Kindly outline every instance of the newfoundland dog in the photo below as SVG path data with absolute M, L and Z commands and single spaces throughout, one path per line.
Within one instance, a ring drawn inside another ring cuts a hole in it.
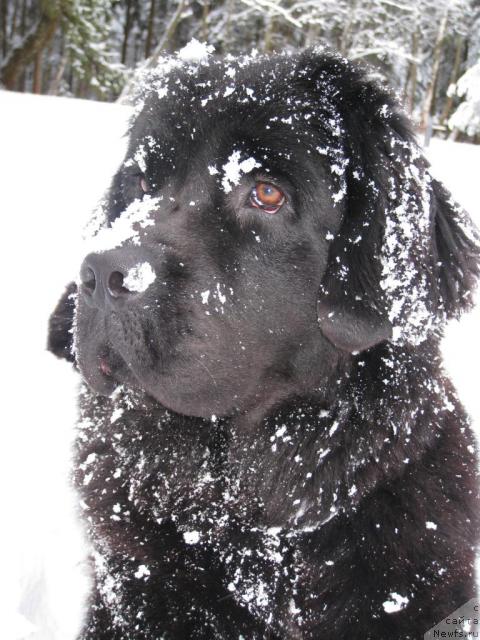
M 312 50 L 293 55 L 187 59 L 177 54 L 145 74 L 130 131 L 128 151 L 99 213 L 77 285 L 69 286 L 51 319 L 49 349 L 75 362 L 86 384 L 81 388 L 75 478 L 92 546 L 93 590 L 81 640 L 255 639 L 376 640 L 415 639 L 475 595 L 474 561 L 480 523 L 475 446 L 468 418 L 442 368 L 439 344 L 446 321 L 467 309 L 479 270 L 479 237 L 471 222 L 431 174 L 408 123 L 392 96 L 365 73 L 335 54 Z

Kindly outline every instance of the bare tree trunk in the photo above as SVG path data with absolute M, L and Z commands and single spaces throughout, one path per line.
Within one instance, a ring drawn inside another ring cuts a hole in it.
M 462 35 L 457 36 L 454 66 L 453 66 L 451 75 L 449 81 L 449 86 L 454 85 L 457 81 L 459 77 L 459 72 L 462 59 L 462 55 L 464 50 L 464 39 Z M 454 95 L 447 95 L 447 99 L 440 119 L 440 124 L 443 125 L 450 115 L 453 105 L 454 99 Z
M 348 17 L 347 21 L 342 32 L 339 49 L 340 53 L 344 56 L 348 55 L 349 46 L 350 42 L 350 36 L 355 18 L 356 14 L 357 4 L 357 0 L 352 0 Z
M 143 43 L 138 35 L 139 34 L 135 34 L 133 50 L 133 60 L 134 66 L 136 65 L 139 60 L 143 57 L 144 48 Z
M 224 33 L 224 44 L 227 46 L 223 48 L 228 50 L 230 41 L 232 20 L 233 8 L 234 0 L 227 0 L 227 16 L 225 24 Z
M 48 92 L 51 95 L 58 95 L 59 90 L 60 88 L 60 84 L 62 80 L 65 70 L 67 62 L 67 56 L 64 54 L 61 59 L 58 69 L 51 81 Z
M 20 21 L 20 34 L 23 38 L 26 33 L 27 9 L 28 0 L 22 0 L 21 6 Z M 17 86 L 13 88 L 15 88 L 24 92 L 26 84 L 26 73 L 25 68 L 21 74 L 16 83 Z
M 36 55 L 34 59 L 33 85 L 32 92 L 35 94 L 40 94 L 42 91 L 42 65 L 43 51 L 39 51 Z
M 404 104 L 409 113 L 412 114 L 414 109 L 418 74 L 418 56 L 420 37 L 420 30 L 418 25 L 412 35 L 412 41 L 411 60 L 409 64 L 404 91 Z
M 309 22 L 308 28 L 305 33 L 303 45 L 305 47 L 310 47 L 314 45 L 318 36 L 318 26 Z M 340 50 L 338 46 L 336 47 Z
M 10 41 L 16 33 L 19 5 L 20 4 L 19 0 L 15 0 L 14 5 L 12 17 L 10 23 L 9 36 Z M 5 0 L 5 5 L 7 2 L 7 0 Z
M 145 47 L 145 58 L 149 57 L 151 53 L 153 34 L 154 21 L 155 13 L 155 0 L 151 0 L 150 5 L 148 21 L 147 35 Z
M 0 50 L 3 58 L 5 58 L 7 54 L 8 45 L 7 24 L 7 0 L 0 0 Z
M 26 24 L 27 4 L 27 0 L 23 0 L 22 5 L 21 15 L 20 28 L 21 35 L 24 36 L 26 31 Z
M 181 20 L 183 11 L 187 0 L 179 0 L 176 12 L 172 17 L 165 31 L 152 56 L 152 61 L 157 61 L 163 51 L 168 50 L 170 44 L 176 32 L 178 26 Z
M 124 35 L 122 44 L 121 57 L 121 61 L 124 65 L 126 61 L 127 52 L 128 48 L 128 41 L 131 29 L 132 24 L 131 13 L 132 4 L 132 0 L 127 0 L 126 9 L 124 31 Z
M 203 41 L 206 42 L 208 41 L 209 30 L 208 23 L 208 19 L 210 8 L 209 0 L 203 0 L 202 23 L 202 28 L 201 32 L 202 36 L 201 36 Z
M 422 131 L 426 131 L 431 115 L 432 107 L 437 83 L 442 47 L 448 22 L 449 10 L 449 6 L 447 5 L 438 30 L 433 56 L 432 72 L 423 107 L 421 121 L 421 127 Z
M 143 66 L 144 70 L 154 66 L 164 51 L 169 47 L 170 43 L 174 36 L 178 25 L 181 21 L 182 16 L 187 0 L 179 0 L 179 3 L 175 12 L 165 30 L 162 37 L 156 46 L 152 54 Z M 131 99 L 131 95 L 134 90 L 137 80 L 135 73 L 125 85 L 120 95 L 117 100 L 120 104 L 129 104 Z
M 40 10 L 40 18 L 36 26 L 24 37 L 22 41 L 11 53 L 0 68 L 0 81 L 4 84 L 7 89 L 14 89 L 17 81 L 20 75 L 35 58 L 48 44 L 53 36 L 59 23 L 60 11 L 58 4 L 42 0 Z
M 267 14 L 266 19 L 267 21 L 265 31 L 263 49 L 265 53 L 271 53 L 274 48 L 273 37 L 275 29 L 275 17 L 273 13 L 271 14 Z

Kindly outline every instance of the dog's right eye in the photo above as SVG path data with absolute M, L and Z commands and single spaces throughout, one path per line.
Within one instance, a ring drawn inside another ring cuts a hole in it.
M 284 203 L 285 201 L 285 194 L 276 186 L 270 183 L 262 182 L 258 182 L 252 190 L 250 196 L 250 204 L 254 207 L 261 209 L 265 212 L 272 214 L 277 213 Z

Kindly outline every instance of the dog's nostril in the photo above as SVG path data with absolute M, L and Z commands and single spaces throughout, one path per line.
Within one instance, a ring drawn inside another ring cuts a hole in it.
M 124 285 L 124 275 L 118 271 L 114 271 L 109 276 L 107 285 L 110 295 L 114 297 L 120 297 L 130 293 L 130 292 Z
M 91 294 L 95 291 L 96 283 L 96 279 L 94 271 L 90 267 L 86 267 L 82 276 L 83 284 L 84 288 L 87 293 Z

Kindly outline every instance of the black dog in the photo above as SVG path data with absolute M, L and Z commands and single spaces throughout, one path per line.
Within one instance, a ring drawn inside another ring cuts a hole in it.
M 102 224 L 82 267 L 77 300 L 71 285 L 51 320 L 50 350 L 76 361 L 88 386 L 82 388 L 76 475 L 93 546 L 94 590 L 82 640 L 290 638 L 368 640 L 415 639 L 476 594 L 473 567 L 480 523 L 474 442 L 467 418 L 441 368 L 439 342 L 445 321 L 467 308 L 479 269 L 478 235 L 439 183 L 432 179 L 410 129 L 394 100 L 364 73 L 335 55 L 311 51 L 299 55 L 186 62 L 174 57 L 149 76 L 131 129 L 128 156 L 113 180 Z

